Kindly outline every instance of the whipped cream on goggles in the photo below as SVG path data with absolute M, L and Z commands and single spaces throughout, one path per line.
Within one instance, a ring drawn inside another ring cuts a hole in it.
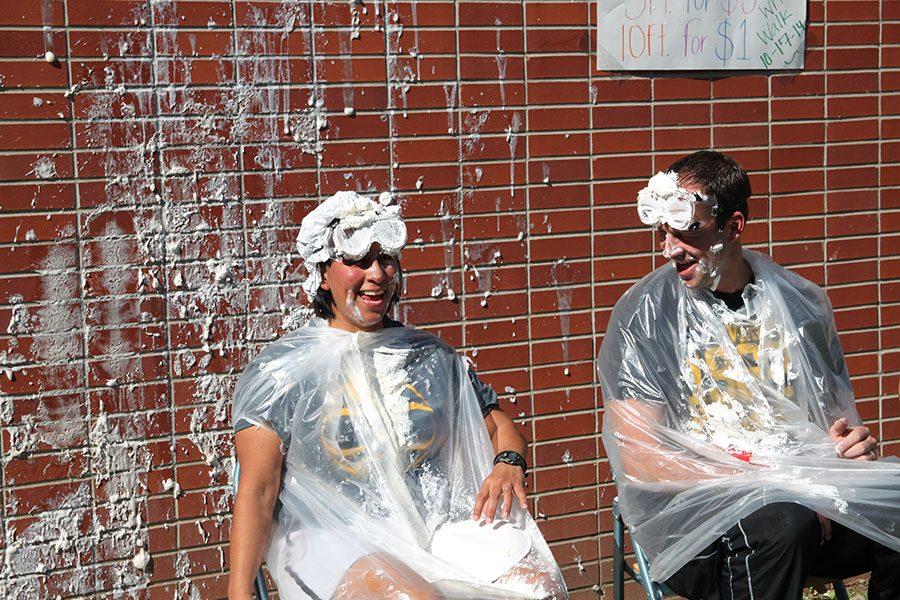
M 699 221 L 695 211 L 697 203 L 704 203 L 710 206 L 713 218 L 717 213 L 717 199 L 713 196 L 687 190 L 679 185 L 677 173 L 669 172 L 659 172 L 648 181 L 648 185 L 638 193 L 638 204 L 637 208 L 640 220 L 647 225 L 658 227 L 664 224 L 677 231 L 687 231 L 695 228 Z
M 407 239 L 407 232 L 405 224 L 400 218 L 399 214 L 383 212 L 375 215 L 351 215 L 342 219 L 334 221 L 332 227 L 332 239 L 335 251 L 335 258 L 342 260 L 360 260 L 368 254 L 373 244 L 377 242 L 380 246 L 382 253 L 394 256 L 398 255 L 405 246 Z
M 302 286 L 310 299 L 314 298 L 321 283 L 320 265 L 330 260 L 352 261 L 364 258 L 369 252 L 373 244 L 378 243 L 383 254 L 398 256 L 407 242 L 407 229 L 400 213 L 400 207 L 393 203 L 393 199 L 387 192 L 380 195 L 378 202 L 349 190 L 335 193 L 303 218 L 297 240 L 297 248 L 309 274 Z

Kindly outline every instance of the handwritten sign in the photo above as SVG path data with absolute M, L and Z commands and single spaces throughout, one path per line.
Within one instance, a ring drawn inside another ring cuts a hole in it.
M 804 64 L 806 33 L 805 29 L 807 0 L 598 0 L 598 45 L 597 68 L 601 70 L 751 70 L 800 69 Z

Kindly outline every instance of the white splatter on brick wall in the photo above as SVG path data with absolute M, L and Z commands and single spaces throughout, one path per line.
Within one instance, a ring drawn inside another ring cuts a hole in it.
M 399 193 L 410 221 L 410 245 L 404 254 L 406 297 L 396 316 L 432 329 L 471 355 L 531 441 L 532 507 L 574 590 L 606 588 L 612 487 L 599 444 L 599 400 L 591 365 L 611 306 L 626 286 L 652 268 L 655 242 L 634 216 L 632 198 L 646 178 L 677 155 L 710 144 L 731 152 L 751 170 L 757 192 L 747 241 L 827 286 L 838 311 L 864 415 L 896 450 L 898 413 L 887 404 L 898 370 L 900 282 L 893 105 L 892 67 L 865 34 L 882 19 L 865 12 L 845 19 L 841 2 L 814 2 L 806 72 L 729 78 L 626 76 L 593 71 L 590 3 L 414 0 L 30 0 L 0 5 L 0 419 L 2 450 L 0 597 L 14 598 L 91 597 L 225 597 L 231 500 L 230 393 L 241 369 L 263 344 L 308 319 L 294 243 L 300 220 L 320 199 L 340 189 Z M 859 44 L 848 51 L 840 34 L 822 38 L 828 15 Z

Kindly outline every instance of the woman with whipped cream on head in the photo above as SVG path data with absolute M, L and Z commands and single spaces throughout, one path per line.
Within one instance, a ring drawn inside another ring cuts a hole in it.
M 318 317 L 270 345 L 246 368 L 235 393 L 233 414 L 237 455 L 241 468 L 232 528 L 230 598 L 251 598 L 253 580 L 264 559 L 282 597 L 318 599 L 567 598 L 560 571 L 527 509 L 524 485 L 526 442 L 498 406 L 496 394 L 470 371 L 464 359 L 433 335 L 388 319 L 387 312 L 399 299 L 403 277 L 399 257 L 407 238 L 406 226 L 389 195 L 383 193 L 377 202 L 352 192 L 339 192 L 318 206 L 302 222 L 297 246 L 309 275 L 303 286 Z

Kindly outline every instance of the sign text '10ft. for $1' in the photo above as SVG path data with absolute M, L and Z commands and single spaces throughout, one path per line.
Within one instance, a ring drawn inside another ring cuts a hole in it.
M 661 68 L 684 69 L 737 69 L 741 70 L 802 67 L 805 44 L 806 0 L 625 0 L 621 2 L 606 0 L 607 8 L 601 0 L 598 17 L 598 68 L 648 69 Z M 609 43 L 614 24 L 618 25 L 616 33 L 618 38 L 615 50 Z

